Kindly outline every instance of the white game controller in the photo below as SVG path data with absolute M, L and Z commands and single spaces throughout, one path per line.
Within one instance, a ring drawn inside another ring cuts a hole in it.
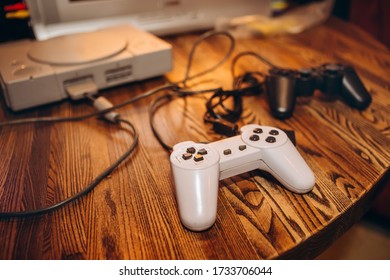
M 284 131 L 273 127 L 250 124 L 241 128 L 241 135 L 236 136 L 212 143 L 206 144 L 195 143 L 191 141 L 182 142 L 175 145 L 170 158 L 175 186 L 180 218 L 184 226 L 193 231 L 201 231 L 210 228 L 216 220 L 218 189 L 218 182 L 223 179 L 256 169 L 260 169 L 270 173 L 285 187 L 289 190 L 296 193 L 306 193 L 312 190 L 315 184 L 314 174 L 290 140 Z

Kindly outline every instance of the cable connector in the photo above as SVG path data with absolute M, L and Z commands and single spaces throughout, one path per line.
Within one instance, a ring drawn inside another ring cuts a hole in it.
M 109 109 L 113 107 L 113 104 L 110 102 L 104 97 L 101 96 L 99 97 L 93 101 L 93 105 L 99 112 Z M 119 113 L 111 111 L 111 112 L 104 114 L 105 119 L 106 119 L 111 122 L 116 123 L 117 123 L 119 115 Z
M 221 119 L 218 119 L 214 120 L 209 122 L 211 122 L 213 126 L 213 130 L 217 133 L 221 135 L 224 135 L 230 137 L 234 136 L 238 134 L 238 126 L 235 124 Z

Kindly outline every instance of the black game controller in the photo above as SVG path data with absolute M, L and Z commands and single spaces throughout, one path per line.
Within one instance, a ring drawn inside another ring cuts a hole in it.
M 328 63 L 315 68 L 296 70 L 279 68 L 275 67 L 271 68 L 266 78 L 266 89 L 268 96 L 271 113 L 275 118 L 284 119 L 291 117 L 293 113 L 296 101 L 296 97 L 302 96 L 309 97 L 313 95 L 315 90 L 319 90 L 328 97 L 332 99 L 339 98 L 351 107 L 361 110 L 366 109 L 371 102 L 371 97 L 353 67 L 341 64 L 332 64 Z

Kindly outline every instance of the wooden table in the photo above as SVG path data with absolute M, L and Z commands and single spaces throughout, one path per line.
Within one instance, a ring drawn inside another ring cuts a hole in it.
M 133 122 L 140 134 L 140 143 L 130 158 L 86 196 L 49 214 L 25 218 L 0 220 L 0 259 L 236 259 L 315 258 L 360 219 L 389 178 L 390 148 L 389 134 L 390 114 L 390 52 L 364 32 L 339 20 L 331 19 L 326 23 L 299 34 L 267 38 L 237 39 L 235 54 L 244 51 L 258 52 L 278 66 L 296 68 L 316 66 L 326 62 L 343 62 L 354 66 L 373 98 L 372 104 L 363 112 L 352 109 L 340 101 L 326 102 L 315 96 L 309 104 L 299 103 L 292 118 L 282 121 L 271 117 L 265 95 L 244 97 L 244 114 L 238 124 L 257 123 L 295 131 L 297 148 L 314 172 L 316 179 L 314 190 L 308 194 L 302 195 L 291 193 L 258 170 L 220 181 L 216 224 L 210 229 L 199 234 L 183 228 L 179 220 L 168 154 L 156 140 L 149 126 L 148 109 L 153 96 L 118 110 L 124 118 Z M 84 121 L 50 124 L 34 124 L 0 128 L 1 159 L 0 164 L 0 211 L 33 209 L 53 204 L 79 191 L 121 154 L 133 139 L 127 132 L 94 117 Z M 174 144 L 183 140 L 212 141 L 220 138 L 203 121 L 205 98 L 190 97 L 185 100 L 179 98 L 160 108 L 156 115 L 156 127 L 167 143 Z M 0 115 L 2 121 L 31 117 L 80 115 L 93 110 L 87 102 L 63 102 L 14 114 L 3 106 Z M 175 82 L 183 77 L 189 51 L 199 32 L 166 38 L 173 45 L 174 69 L 165 76 Z M 163 84 L 166 78 L 160 77 L 107 90 L 102 94 L 116 104 Z M 219 60 L 226 47 L 225 39 L 215 37 L 203 43 L 195 57 L 194 73 Z M 202 79 L 229 89 L 232 83 L 229 62 Z M 245 58 L 237 66 L 237 72 L 256 70 L 266 72 L 267 66 L 254 59 Z

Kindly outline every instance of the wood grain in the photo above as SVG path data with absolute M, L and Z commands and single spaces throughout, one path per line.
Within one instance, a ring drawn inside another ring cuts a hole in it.
M 122 116 L 134 123 L 140 134 L 139 146 L 129 159 L 85 197 L 50 214 L 20 219 L 0 220 L 0 259 L 239 259 L 314 258 L 360 219 L 389 178 L 390 148 L 390 88 L 389 83 L 390 51 L 359 29 L 340 20 L 332 19 L 325 24 L 299 34 L 265 38 L 240 38 L 234 52 L 251 51 L 260 53 L 277 65 L 295 68 L 316 66 L 322 63 L 336 61 L 350 64 L 354 66 L 373 98 L 373 102 L 368 109 L 362 112 L 350 108 L 340 101 L 329 102 L 316 95 L 309 103 L 298 101 L 293 118 L 283 121 L 271 117 L 265 95 L 244 97 L 244 115 L 238 124 L 255 123 L 274 126 L 295 131 L 298 149 L 315 173 L 316 185 L 311 193 L 303 195 L 294 194 L 288 191 L 265 172 L 253 171 L 222 180 L 219 185 L 217 221 L 211 229 L 200 233 L 189 232 L 181 225 L 178 215 L 168 155 L 155 138 L 149 126 L 148 111 L 152 96 L 119 110 Z M 81 122 L 45 125 L 37 124 L 0 128 L 1 137 L 0 184 L 0 212 L 33 209 L 53 204 L 81 190 L 124 151 L 132 140 L 130 133 L 97 119 L 89 119 Z M 183 140 L 214 141 L 220 138 L 203 121 L 206 99 L 199 97 L 172 100 L 156 112 L 156 126 L 166 142 L 172 145 Z M 164 38 L 173 45 L 174 69 L 165 76 L 106 90 L 102 93 L 116 104 L 162 84 L 167 80 L 177 81 L 183 78 L 189 52 L 199 32 Z M 19 113 L 11 113 L 2 102 L 0 117 L 3 121 L 28 117 L 81 115 L 92 110 L 87 103 L 65 101 Z M 192 73 L 199 72 L 218 61 L 228 46 L 224 38 L 212 38 L 203 44 L 196 54 Z M 230 89 L 232 82 L 229 64 L 193 82 L 195 88 L 217 85 Z M 256 70 L 265 72 L 268 68 L 259 61 L 246 57 L 237 64 L 237 72 Z

